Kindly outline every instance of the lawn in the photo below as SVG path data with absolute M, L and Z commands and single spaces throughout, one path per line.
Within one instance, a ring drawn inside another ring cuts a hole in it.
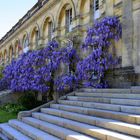
M 8 120 L 17 118 L 17 114 L 16 113 L 12 113 L 4 111 L 0 109 L 0 123 L 8 122 Z

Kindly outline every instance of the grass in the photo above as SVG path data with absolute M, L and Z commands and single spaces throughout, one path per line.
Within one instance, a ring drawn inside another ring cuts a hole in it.
M 17 114 L 16 113 L 12 113 L 4 111 L 0 109 L 0 123 L 4 123 L 9 121 L 8 120 L 17 118 Z

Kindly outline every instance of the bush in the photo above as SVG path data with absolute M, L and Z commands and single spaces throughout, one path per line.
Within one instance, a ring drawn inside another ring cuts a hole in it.
M 25 109 L 22 105 L 16 104 L 6 103 L 8 104 L 6 104 L 1 107 L 0 108 L 2 110 L 9 113 L 16 113 L 16 114 L 21 111 L 25 110 Z
M 0 91 L 2 91 L 8 89 L 9 85 L 9 84 L 6 78 L 2 78 L 1 80 L 0 78 Z
M 31 92 L 27 92 L 21 96 L 18 100 L 18 103 L 26 109 L 29 110 L 27 109 L 32 109 L 44 103 L 42 103 L 42 102 L 37 100 L 37 98 L 36 93 Z

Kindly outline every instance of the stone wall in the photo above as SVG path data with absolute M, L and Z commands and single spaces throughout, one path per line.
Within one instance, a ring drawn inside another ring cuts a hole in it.
M 23 23 L 20 27 L 11 34 L 5 40 L 0 43 L 0 58 L 6 59 L 5 54 L 7 52 L 7 58 L 9 58 L 11 48 L 12 46 L 16 57 L 18 56 L 16 49 L 17 45 L 15 44 L 19 41 L 22 48 L 23 42 L 24 37 L 28 37 L 28 45 L 29 49 L 38 49 L 38 46 L 35 46 L 34 37 L 34 33 L 37 29 L 39 31 L 39 35 L 38 42 L 40 47 L 44 46 L 48 41 L 48 36 L 47 32 L 48 22 L 53 21 L 53 37 L 58 38 L 56 39 L 63 40 L 69 38 L 74 42 L 74 46 L 80 51 L 79 47 L 83 38 L 86 34 L 87 27 L 93 24 L 95 20 L 95 15 L 96 13 L 94 9 L 95 5 L 94 0 L 53 0 L 49 0 L 48 2 L 42 5 L 36 13 L 32 15 L 32 10 L 27 14 L 31 16 L 27 21 Z M 100 18 L 107 16 L 117 16 L 121 19 L 123 29 L 122 38 L 118 43 L 115 43 L 115 48 L 112 52 L 121 59 L 119 66 L 112 72 L 107 77 L 110 81 L 110 83 L 115 83 L 111 86 L 115 87 L 119 86 L 126 87 L 133 85 L 140 85 L 140 26 L 139 22 L 140 12 L 140 0 L 99 0 L 99 8 Z M 70 7 L 72 8 L 72 31 L 66 33 L 65 16 L 65 10 Z M 39 2 L 37 5 L 39 6 Z M 22 22 L 22 20 L 19 21 Z
M 108 79 L 111 86 L 112 87 L 128 87 L 133 86 L 140 85 L 140 27 L 139 23 L 140 9 L 140 1 L 138 0 L 115 0 L 113 6 L 113 14 L 111 15 L 115 15 L 119 17 L 122 22 L 123 31 L 122 34 L 122 40 L 115 44 L 115 55 L 116 55 L 121 58 L 121 61 L 119 65 L 116 69 L 115 67 L 114 70 L 108 73 L 106 77 Z M 111 12 L 108 12 L 108 16 L 112 11 L 112 9 Z M 112 4 L 110 3 L 109 3 L 111 8 Z
M 2 105 L 6 103 L 17 103 L 18 98 L 22 95 L 19 93 L 13 93 L 9 90 L 6 91 L 1 91 L 0 94 L 0 105 Z

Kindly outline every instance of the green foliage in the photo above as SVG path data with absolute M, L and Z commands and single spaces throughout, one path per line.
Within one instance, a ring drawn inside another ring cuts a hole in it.
M 17 118 L 17 114 L 15 113 L 11 113 L 4 111 L 0 109 L 0 123 L 4 123 L 9 121 L 8 120 L 12 119 L 16 119 Z
M 32 109 L 44 103 L 42 103 L 42 102 L 37 100 L 37 94 L 33 92 L 27 92 L 21 96 L 18 100 L 18 103 L 25 108 L 29 110 L 30 109 Z
M 17 114 L 19 112 L 25 110 L 25 109 L 22 105 L 16 104 L 8 103 L 0 107 L 0 109 L 8 113 L 13 113 Z

